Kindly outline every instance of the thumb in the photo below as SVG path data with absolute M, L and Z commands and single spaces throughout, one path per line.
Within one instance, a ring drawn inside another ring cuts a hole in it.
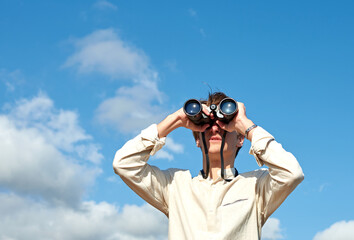
M 216 122 L 219 126 L 221 129 L 226 130 L 228 130 L 226 128 L 227 124 L 219 120 L 216 121 Z

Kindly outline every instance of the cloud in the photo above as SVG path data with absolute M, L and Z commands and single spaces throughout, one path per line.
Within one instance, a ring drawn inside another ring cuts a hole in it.
M 8 104 L 4 108 L 7 114 L 0 114 L 0 150 L 1 154 L 0 163 L 0 187 L 11 192 L 42 199 L 55 204 L 76 205 L 81 199 L 87 187 L 92 184 L 101 170 L 97 165 L 103 157 L 98 151 L 100 147 L 92 141 L 92 137 L 86 134 L 84 130 L 78 125 L 78 117 L 75 112 L 56 109 L 51 99 L 43 94 L 39 95 L 31 99 L 23 99 L 12 105 Z
M 173 154 L 172 154 L 167 151 L 163 149 L 159 150 L 154 156 L 155 159 L 167 159 L 168 161 L 172 161 L 174 158 Z
M 106 99 L 99 107 L 97 113 L 99 114 L 98 119 L 103 123 L 110 123 L 117 126 L 117 130 L 123 130 L 123 132 L 131 131 L 134 128 L 141 128 L 141 122 L 151 118 L 151 122 L 160 118 L 162 112 L 161 105 L 164 95 L 158 88 L 157 84 L 158 80 L 158 73 L 151 66 L 148 58 L 143 51 L 136 48 L 121 39 L 113 29 L 105 29 L 96 31 L 80 39 L 75 40 L 76 51 L 67 60 L 63 67 L 75 67 L 80 74 L 100 73 L 107 76 L 112 79 L 120 80 L 124 79 L 133 84 L 121 87 L 116 91 L 116 96 Z
M 189 7 L 188 12 L 191 17 L 197 17 L 197 13 L 194 9 L 190 8 Z
M 11 72 L 10 72 L 5 69 L 0 69 L 0 81 L 4 83 L 6 87 L 7 91 L 12 92 L 15 90 L 16 86 L 22 84 L 24 81 L 24 77 L 21 71 L 18 69 Z
M 329 183 L 324 183 L 322 184 L 321 184 L 318 191 L 321 192 L 328 188 L 330 185 Z
M 207 36 L 204 29 L 202 28 L 201 27 L 199 31 L 203 38 L 204 37 L 205 38 Z
M 160 122 L 167 113 L 161 108 L 159 98 L 162 94 L 153 86 L 145 86 L 140 84 L 132 87 L 122 87 L 117 90 L 115 96 L 102 102 L 96 111 L 96 117 L 101 124 L 107 124 L 113 127 L 119 131 L 126 134 L 131 133 L 137 134 L 142 129 L 153 123 Z
M 64 66 L 76 68 L 78 72 L 83 74 L 98 73 L 103 74 L 112 79 L 123 80 L 121 79 L 129 80 L 130 85 L 120 87 L 116 92 L 115 96 L 109 98 L 103 101 L 99 106 L 96 112 L 97 118 L 100 123 L 112 126 L 119 131 L 123 133 L 135 133 L 150 124 L 161 120 L 165 113 L 161 105 L 165 97 L 163 93 L 158 88 L 158 72 L 153 69 L 145 53 L 125 41 L 123 41 L 113 29 L 105 29 L 96 31 L 80 39 L 75 40 L 76 51 L 67 60 Z
M 175 153 L 182 153 L 184 152 L 184 148 L 183 145 L 180 144 L 175 142 L 172 138 L 166 138 L 166 142 L 165 147 Z
M 349 240 L 354 239 L 354 220 L 349 220 L 351 221 L 340 221 L 333 224 L 328 228 L 322 231 L 317 233 L 313 239 L 314 240 L 334 240 L 332 239 L 341 240 Z
M 104 202 L 96 203 L 92 201 L 83 201 L 77 209 L 65 207 L 53 207 L 44 203 L 21 197 L 17 195 L 0 193 L 0 210 L 1 214 L 0 223 L 0 239 L 33 240 L 41 240 L 50 239 L 54 240 L 71 239 L 77 239 L 94 240 L 98 239 L 107 240 L 113 240 L 117 239 L 124 240 L 152 240 L 167 239 L 168 222 L 166 217 L 151 206 L 147 205 L 138 206 L 134 205 L 125 205 L 120 209 L 118 206 Z
M 173 59 L 171 60 L 169 60 L 165 61 L 164 65 L 169 71 L 173 72 L 177 72 L 179 71 L 177 65 L 177 61 Z
M 96 110 L 95 118 L 100 124 L 112 127 L 121 133 L 133 135 L 138 133 L 144 128 L 154 123 L 158 123 L 171 112 L 163 108 L 163 103 L 166 98 L 165 94 L 159 90 L 158 86 L 159 76 L 158 72 L 151 66 L 149 59 L 143 51 L 122 40 L 114 29 L 106 29 L 104 30 L 98 30 L 80 39 L 76 39 L 74 42 L 76 49 L 74 53 L 69 57 L 64 65 L 66 67 L 73 67 L 81 74 L 99 73 L 107 76 L 111 79 L 120 80 L 126 80 L 127 85 L 118 88 L 113 96 L 103 100 Z M 175 150 L 172 148 L 184 148 L 176 143 L 171 143 L 168 152 L 165 148 L 157 157 L 173 160 L 172 152 Z
M 58 240 L 64 239 L 141 240 L 145 239 L 152 240 L 167 239 L 167 231 L 168 225 L 167 218 L 157 210 L 145 204 L 141 206 L 127 205 L 120 207 L 106 202 L 82 201 L 85 190 L 94 182 L 97 175 L 101 170 L 97 165 L 103 157 L 98 151 L 99 147 L 93 142 L 93 138 L 84 131 L 78 124 L 78 117 L 75 112 L 55 108 L 53 101 L 42 93 L 31 99 L 23 99 L 13 104 L 7 104 L 0 116 L 0 150 L 1 154 L 0 163 L 0 240 L 43 240 L 47 239 Z
M 127 79 L 132 80 L 137 83 L 146 82 L 152 82 L 157 80 L 157 72 L 152 69 L 148 59 L 144 52 L 136 48 L 127 42 L 122 40 L 113 29 L 106 29 L 102 30 L 98 30 L 80 39 L 73 40 L 76 50 L 66 61 L 62 67 L 75 67 L 80 74 L 100 73 L 109 77 L 112 79 Z
M 265 224 L 262 229 L 262 239 L 266 240 L 272 240 L 283 239 L 282 230 L 280 227 L 280 222 L 278 219 L 274 218 L 269 218 Z
M 108 1 L 104 0 L 98 0 L 98 1 L 94 3 L 93 7 L 100 10 L 116 10 L 118 9 L 117 6 Z

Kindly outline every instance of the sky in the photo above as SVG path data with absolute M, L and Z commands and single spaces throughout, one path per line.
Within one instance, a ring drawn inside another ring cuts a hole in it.
M 0 0 L 0 236 L 0 240 L 85 239 L 122 240 L 167 239 L 168 220 L 164 215 L 148 205 L 127 187 L 112 169 L 112 162 L 116 151 L 127 141 L 151 124 L 156 123 L 183 106 L 184 102 L 191 98 L 205 98 L 209 91 L 221 91 L 245 104 L 249 118 L 272 134 L 283 147 L 295 155 L 304 171 L 305 179 L 270 218 L 264 227 L 262 239 L 278 240 L 282 239 L 343 240 L 354 239 L 354 192 L 352 172 L 354 165 L 353 149 L 354 85 L 354 2 L 345 0 L 253 1 L 116 1 L 112 0 L 40 1 Z M 201 152 L 195 145 L 191 132 L 186 129 L 177 129 L 168 136 L 165 147 L 148 162 L 164 169 L 171 167 L 189 169 L 194 177 L 201 168 Z M 247 140 L 236 161 L 238 172 L 247 172 L 258 168 L 255 159 L 248 152 L 251 144 Z

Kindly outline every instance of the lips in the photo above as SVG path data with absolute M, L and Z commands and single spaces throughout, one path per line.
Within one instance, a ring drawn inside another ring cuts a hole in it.
M 209 138 L 211 139 L 209 140 L 214 141 L 220 141 L 223 139 L 219 136 L 213 136 Z

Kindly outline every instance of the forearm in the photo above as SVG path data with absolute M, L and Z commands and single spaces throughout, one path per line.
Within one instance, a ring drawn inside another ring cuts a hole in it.
M 274 140 L 273 136 L 260 127 L 258 127 L 253 131 L 252 144 L 250 153 L 254 155 L 257 161 L 260 166 L 264 164 L 269 168 L 268 173 L 263 175 L 258 181 L 257 186 L 258 195 L 260 198 L 258 202 L 262 215 L 260 219 L 264 222 L 281 204 L 303 179 L 304 177 L 302 170 L 297 160 L 291 153 L 286 151 L 282 146 Z
M 180 117 L 179 117 L 177 113 L 175 113 L 168 116 L 158 124 L 157 123 L 158 137 L 160 138 L 165 137 L 171 132 L 177 128 L 182 126 L 182 121 Z
M 253 121 L 247 118 L 244 118 L 240 120 L 237 122 L 236 128 L 236 131 L 240 133 L 245 136 L 248 140 L 252 141 L 253 133 L 255 129 L 256 128 L 254 128 L 248 132 L 247 137 L 245 134 L 246 130 L 250 127 L 254 125 Z
M 299 165 L 295 157 L 290 153 L 285 150 L 280 144 L 275 141 L 273 136 L 261 127 L 256 127 L 252 132 L 252 143 L 250 153 L 255 156 L 260 166 L 261 165 L 265 164 L 269 167 L 278 167 L 286 171 L 291 172 L 293 168 L 298 169 Z
M 123 147 L 117 151 L 113 162 L 113 166 L 116 173 L 120 175 L 139 175 L 138 173 L 145 165 L 151 154 L 152 155 L 163 146 L 164 142 L 159 140 L 156 133 L 156 126 L 153 125 L 148 128 L 143 130 L 140 134 L 126 143 L 125 143 Z
M 182 108 L 175 112 L 175 113 L 171 114 L 168 116 L 157 125 L 158 135 L 159 138 L 165 137 L 171 132 L 177 128 L 182 127 L 188 128 L 189 129 L 193 131 L 202 132 L 206 130 L 209 125 L 209 124 L 200 125 L 196 125 L 191 121 L 188 118 L 184 112 Z
M 250 151 L 251 154 L 255 156 L 257 163 L 261 166 L 264 164 L 269 167 L 269 172 L 272 179 L 279 183 L 287 183 L 286 185 L 297 184 L 302 181 L 303 177 L 303 173 L 301 168 L 298 162 L 294 156 L 289 152 L 284 149 L 281 144 L 277 143 L 274 139 L 274 137 L 267 132 L 261 127 L 257 127 L 253 132 L 252 141 L 252 145 Z

